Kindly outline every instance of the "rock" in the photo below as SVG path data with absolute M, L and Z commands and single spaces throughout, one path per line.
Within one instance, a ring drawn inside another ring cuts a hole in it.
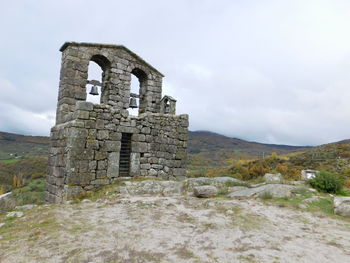
M 218 190 L 215 186 L 209 185 L 206 185 L 202 186 L 197 186 L 193 188 L 194 194 L 194 196 L 201 198 L 207 198 L 216 196 L 218 192 Z
M 280 183 L 282 180 L 283 179 L 281 174 L 280 173 L 274 174 L 270 173 L 266 173 L 263 178 L 266 183 Z
M 144 180 L 146 181 L 136 182 L 126 182 L 125 186 L 119 188 L 120 193 L 123 194 L 139 195 L 148 194 L 159 195 L 168 194 L 166 195 L 173 194 L 181 194 L 183 191 L 183 183 L 174 181 L 170 181 L 148 180 Z
M 304 204 L 300 204 L 299 203 L 298 208 L 303 209 L 307 209 L 308 207 L 308 206 Z
M 279 198 L 283 198 L 288 197 L 292 195 L 292 190 L 296 188 L 295 186 L 280 184 L 267 184 L 269 185 L 265 185 L 254 188 L 250 188 L 234 192 L 231 193 L 227 195 L 227 197 L 232 198 L 242 198 L 256 196 L 260 196 L 266 193 L 266 192 L 271 193 L 272 197 Z
M 321 198 L 317 196 L 314 196 L 303 200 L 302 202 L 305 203 L 309 203 L 316 202 L 320 201 Z
M 248 189 L 248 187 L 242 186 L 235 186 L 231 187 L 228 187 L 228 191 L 229 193 L 243 190 Z
M 32 204 L 28 204 L 26 205 L 20 206 L 16 206 L 15 209 L 18 210 L 30 210 L 38 205 Z
M 24 213 L 20 211 L 11 211 L 13 212 L 8 212 L 6 216 L 6 218 L 15 216 L 16 217 L 22 217 Z
M 350 218 L 350 197 L 334 197 L 334 201 L 333 203 L 334 209 L 334 213 L 341 216 L 348 217 Z
M 242 185 L 245 183 L 244 182 L 238 179 L 230 177 L 210 177 L 212 178 L 206 177 L 199 177 L 197 178 L 190 178 L 184 181 L 185 186 L 187 187 L 188 191 L 192 191 L 194 187 L 198 186 L 211 185 L 218 187 L 220 187 L 227 186 L 231 184 L 232 186 L 236 184 L 238 185 Z
M 0 212 L 4 212 L 12 209 L 15 208 L 16 204 L 16 202 L 13 196 L 12 192 L 8 192 L 10 193 L 7 193 L 0 195 Z
M 315 178 L 316 174 L 320 172 L 316 170 L 302 170 L 301 173 L 301 180 L 308 180 L 314 178 Z

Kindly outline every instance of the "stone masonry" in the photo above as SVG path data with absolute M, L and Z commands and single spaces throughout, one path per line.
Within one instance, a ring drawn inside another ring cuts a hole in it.
M 62 59 L 56 119 L 56 124 L 51 130 L 51 144 L 49 156 L 49 165 L 47 181 L 47 201 L 57 203 L 80 195 L 111 183 L 120 177 L 151 176 L 169 179 L 186 175 L 187 146 L 188 134 L 188 115 L 175 115 L 176 105 L 176 100 L 169 96 L 162 97 L 162 74 L 124 46 L 100 44 L 67 42 L 61 47 Z M 96 62 L 103 71 L 101 84 L 101 104 L 86 103 L 88 78 L 88 68 L 90 60 Z M 139 116 L 129 116 L 128 110 L 131 96 L 139 98 Z M 141 89 L 137 95 L 130 93 L 131 73 L 139 79 Z

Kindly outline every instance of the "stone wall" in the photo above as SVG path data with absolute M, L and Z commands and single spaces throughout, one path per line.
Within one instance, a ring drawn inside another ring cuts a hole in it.
M 51 130 L 51 145 L 49 159 L 49 172 L 47 180 L 47 202 L 60 202 L 111 183 L 119 177 L 119 167 L 122 133 L 131 134 L 130 170 L 129 176 L 153 176 L 168 179 L 186 175 L 188 128 L 188 115 L 175 115 L 175 100 L 173 101 L 171 114 L 161 113 L 161 74 L 135 55 L 130 54 L 126 47 L 121 49 L 117 46 L 99 45 L 85 43 L 81 45 L 75 43 L 63 49 L 63 55 L 56 124 Z M 91 58 L 96 59 L 96 54 L 105 56 L 109 61 L 98 60 L 104 71 L 101 104 L 94 104 L 85 101 L 86 97 L 86 72 L 85 67 Z M 130 116 L 127 109 L 130 97 L 130 75 L 133 71 L 142 78 L 140 90 L 140 116 Z

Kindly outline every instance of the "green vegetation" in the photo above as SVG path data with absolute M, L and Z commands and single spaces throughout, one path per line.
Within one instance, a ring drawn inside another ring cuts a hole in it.
M 316 175 L 314 179 L 309 180 L 310 185 L 314 188 L 322 192 L 331 193 L 338 193 L 342 190 L 342 186 L 343 180 L 337 175 L 333 173 L 325 171 L 322 171 Z
M 5 163 L 0 163 L 0 191 L 7 192 L 30 184 L 31 180 L 39 178 L 45 178 L 46 176 L 47 163 L 47 159 L 42 157 L 37 157 L 33 158 L 27 158 L 19 160 L 15 162 Z
M 33 204 L 43 204 L 45 201 L 45 179 L 43 178 L 38 178 L 31 180 L 28 184 L 22 187 L 13 190 L 13 193 L 16 199 L 16 204 L 18 205 Z
M 14 134 L 10 133 L 0 132 L 0 160 L 5 160 L 5 162 L 9 162 L 11 160 L 17 160 L 23 157 L 31 157 L 46 156 L 48 155 L 49 141 L 49 137 L 37 136 L 27 136 Z

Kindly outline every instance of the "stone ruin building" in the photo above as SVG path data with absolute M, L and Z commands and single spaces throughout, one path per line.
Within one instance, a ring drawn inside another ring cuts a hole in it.
M 175 115 L 176 100 L 169 96 L 162 97 L 162 81 L 163 75 L 137 55 L 125 47 L 120 45 L 67 42 L 61 47 L 62 57 L 56 118 L 56 124 L 51 130 L 50 139 L 51 143 L 50 147 L 46 199 L 50 202 L 60 202 L 93 190 L 103 185 L 109 184 L 121 177 L 151 176 L 170 179 L 186 175 L 186 167 L 188 131 L 188 115 Z M 88 80 L 88 69 L 91 60 L 100 66 L 103 71 L 101 81 L 93 80 Z M 100 104 L 96 104 L 86 101 L 88 89 L 93 84 L 90 94 L 97 94 L 101 91 Z M 137 76 L 139 83 L 139 94 L 131 93 L 131 75 Z M 128 109 L 137 107 L 137 100 L 139 101 L 138 110 L 138 116 L 130 115 Z

